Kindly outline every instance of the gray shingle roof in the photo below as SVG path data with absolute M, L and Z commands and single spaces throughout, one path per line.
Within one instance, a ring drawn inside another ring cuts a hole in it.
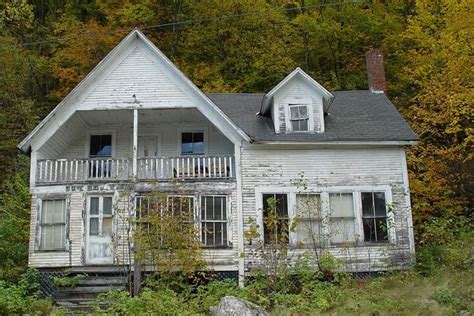
M 275 134 L 271 118 L 260 116 L 256 114 L 260 109 L 261 103 L 265 93 L 248 93 L 208 94 L 209 98 L 238 126 L 255 141 L 310 142 L 341 141 L 415 141 L 419 139 L 388 98 L 383 94 L 376 94 L 369 91 L 343 91 L 334 93 L 335 98 L 329 110 L 329 115 L 325 116 L 325 132 L 309 134 L 296 133 L 288 134 Z

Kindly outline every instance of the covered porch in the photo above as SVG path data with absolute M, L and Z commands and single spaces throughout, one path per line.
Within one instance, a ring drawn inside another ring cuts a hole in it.
M 78 111 L 53 135 L 45 143 L 37 152 L 34 180 L 37 185 L 96 182 L 127 181 L 169 181 L 173 179 L 194 180 L 227 180 L 235 178 L 234 144 L 227 139 L 210 121 L 195 108 L 175 108 L 173 109 L 126 109 Z

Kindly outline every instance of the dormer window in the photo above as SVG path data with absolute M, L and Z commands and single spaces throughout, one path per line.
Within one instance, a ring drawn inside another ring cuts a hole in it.
M 302 131 L 308 131 L 309 129 L 309 122 L 308 107 L 307 105 L 299 104 L 290 104 L 289 106 L 290 118 L 289 118 L 291 125 L 291 130 L 295 132 Z

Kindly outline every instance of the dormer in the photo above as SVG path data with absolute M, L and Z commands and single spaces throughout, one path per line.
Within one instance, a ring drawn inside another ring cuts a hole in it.
M 324 115 L 328 110 L 331 103 L 334 97 L 331 93 L 298 67 L 270 91 L 264 97 L 259 115 L 272 117 L 274 128 L 276 133 L 321 133 L 325 131 L 324 122 Z

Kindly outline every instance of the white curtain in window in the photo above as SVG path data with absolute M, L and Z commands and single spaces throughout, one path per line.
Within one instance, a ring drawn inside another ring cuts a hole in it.
M 296 228 L 297 243 L 310 244 L 314 242 L 318 244 L 322 243 L 325 236 L 322 225 L 322 218 L 320 196 L 319 194 L 296 194 L 296 212 L 299 222 Z
M 66 214 L 65 199 L 59 199 L 57 200 L 43 200 L 42 205 L 42 211 L 40 225 L 41 225 L 40 232 L 41 230 L 40 243 L 40 249 L 44 250 L 65 249 L 65 230 Z
M 354 213 L 353 197 L 352 193 L 334 193 L 329 195 L 330 213 L 330 239 L 331 243 L 338 243 L 351 242 L 355 241 L 355 229 L 354 225 L 355 220 Z

